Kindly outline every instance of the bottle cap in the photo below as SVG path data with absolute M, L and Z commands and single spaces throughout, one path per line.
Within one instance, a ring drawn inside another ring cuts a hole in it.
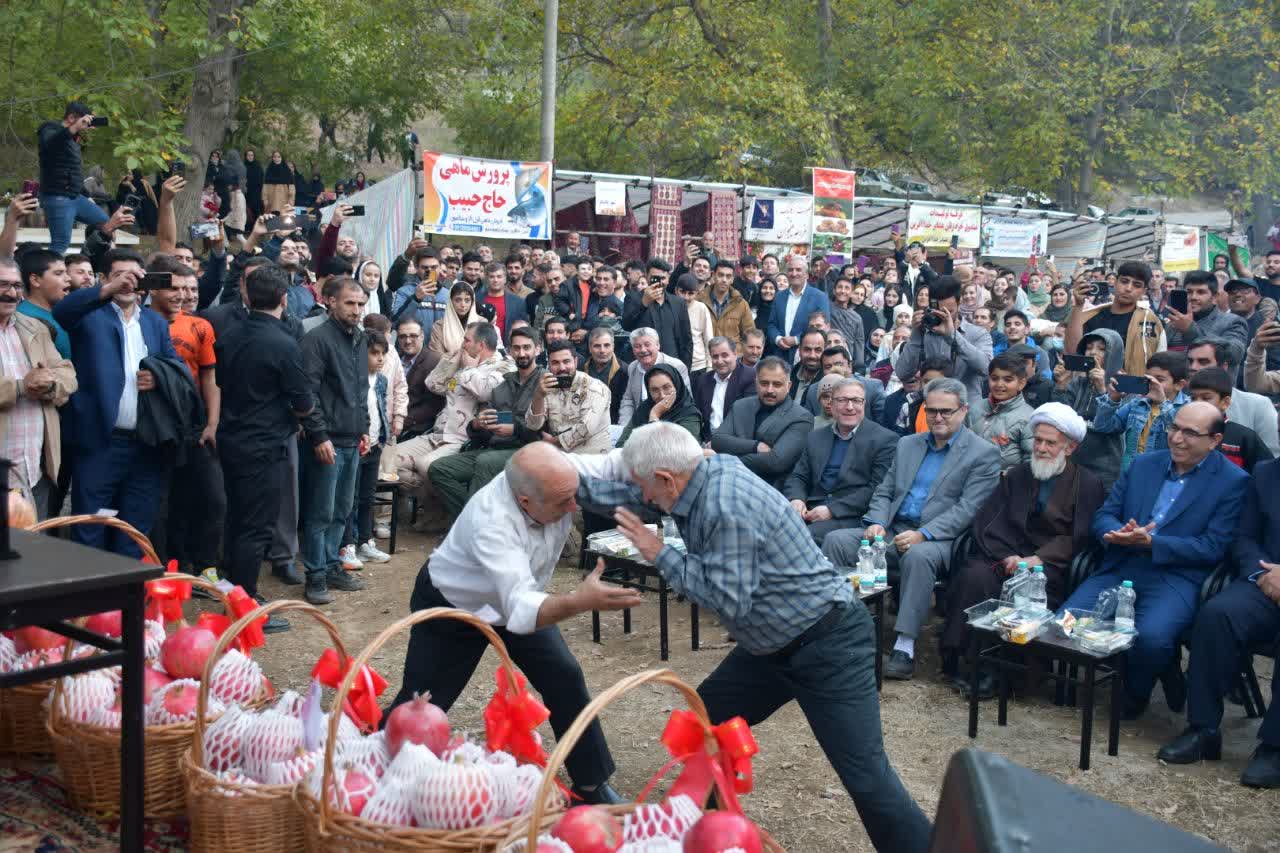
M 1043 566 L 1038 565 L 1033 568 L 1033 572 L 1036 573 L 1043 573 Z
M 878 542 L 883 542 L 884 540 L 884 536 L 882 535 L 876 535 L 874 539 Z
M 1126 588 L 1133 588 L 1133 583 L 1129 580 L 1124 580 L 1121 585 Z
M 866 546 L 870 544 L 869 540 L 865 539 L 861 539 L 861 544 L 862 546 Z
M 1026 569 L 1027 565 L 1026 561 L 1020 561 L 1016 564 L 1018 568 Z

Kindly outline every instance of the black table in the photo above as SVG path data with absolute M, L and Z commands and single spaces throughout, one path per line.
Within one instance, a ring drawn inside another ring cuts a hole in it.
M 598 550 L 593 547 L 588 536 L 581 550 L 579 568 L 585 573 L 598 557 L 605 561 L 604 578 L 619 585 L 659 594 L 660 659 L 666 662 L 669 658 L 668 597 L 670 589 L 665 580 L 652 564 L 637 555 L 631 557 L 618 555 L 603 549 Z M 699 607 L 690 601 L 691 637 L 691 650 L 696 651 L 700 649 L 699 626 Z M 592 610 L 592 641 L 599 644 L 601 640 L 600 612 Z M 623 629 L 626 634 L 631 633 L 631 608 L 623 609 Z M 656 580 L 656 585 L 646 582 Z
M 34 624 L 98 648 L 102 653 L 22 672 L 0 674 L 0 687 L 14 687 L 113 666 L 122 666 L 121 779 L 120 847 L 124 851 L 142 850 L 144 766 L 143 683 L 145 582 L 160 577 L 163 568 L 61 539 L 13 529 L 10 542 L 19 557 L 0 561 L 0 631 Z M 116 640 L 67 624 L 64 620 L 110 610 L 122 611 L 122 639 Z
M 1085 651 L 1059 635 L 1055 629 L 1047 627 L 1037 639 L 1022 645 L 1004 641 L 993 628 L 971 626 L 968 653 L 970 667 L 969 736 L 976 739 L 979 701 L 977 686 L 979 662 L 995 669 L 998 685 L 998 725 L 1006 726 L 1010 685 L 1009 672 L 1026 672 L 1031 668 L 1027 663 L 1008 659 L 1004 654 L 1011 649 L 1020 649 L 1026 655 L 1062 663 L 1061 672 L 1056 665 L 1043 673 L 1056 681 L 1055 704 L 1064 705 L 1066 688 L 1079 688 L 1081 695 L 1081 738 L 1079 764 L 1081 770 L 1089 770 L 1093 726 L 1094 692 L 1098 685 L 1110 681 L 1111 701 L 1107 755 L 1118 756 L 1119 728 L 1123 710 L 1126 652 L 1121 651 L 1108 654 Z M 1083 678 L 1077 675 L 1083 669 Z
M 374 499 L 374 507 L 389 506 L 390 510 L 388 552 L 393 556 L 396 552 L 397 534 L 399 518 L 399 509 L 401 494 L 399 480 L 391 481 L 380 479 L 375 486 Z M 388 497 L 381 497 L 384 493 Z
M 875 588 L 871 591 L 864 593 L 855 585 L 854 591 L 871 613 L 874 629 L 875 653 L 875 674 L 877 690 L 882 689 L 883 673 L 883 618 L 886 598 L 892 587 L 887 585 Z

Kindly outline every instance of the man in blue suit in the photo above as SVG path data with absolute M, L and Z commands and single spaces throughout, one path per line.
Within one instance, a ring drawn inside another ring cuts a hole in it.
M 93 514 L 104 508 L 116 510 L 119 518 L 146 534 L 150 532 L 166 475 L 166 465 L 158 450 L 136 440 L 139 395 L 154 390 L 155 378 L 149 371 L 140 369 L 140 362 L 150 354 L 177 358 L 164 317 L 142 306 L 137 288 L 144 278 L 144 260 L 137 252 L 113 248 L 103 257 L 104 271 L 100 285 L 71 292 L 54 307 L 55 320 L 69 333 L 79 388 L 70 398 L 65 423 L 72 464 L 72 511 L 77 514 Z M 132 556 L 141 556 L 138 548 L 129 538 L 96 525 L 73 527 L 71 536 L 84 544 Z
M 767 336 L 771 352 L 780 356 L 789 364 L 793 363 L 795 353 L 801 337 L 808 326 L 808 317 L 815 311 L 820 311 L 829 318 L 830 308 L 827 296 L 816 287 L 807 286 L 808 272 L 805 260 L 802 256 L 793 255 L 787 258 L 786 271 L 789 287 L 777 293 L 767 324 Z
M 1223 438 L 1224 420 L 1220 411 L 1210 404 L 1197 402 L 1184 405 L 1168 432 L 1169 450 L 1140 454 L 1116 484 L 1092 523 L 1093 534 L 1106 544 L 1101 568 L 1072 594 L 1064 607 L 1092 609 L 1099 593 L 1128 579 L 1136 590 L 1136 642 L 1128 653 L 1125 718 L 1134 719 L 1144 711 L 1156 680 L 1174 658 L 1179 637 L 1195 620 L 1200 588 L 1207 574 L 1225 557 L 1236 531 L 1250 477 L 1215 450 Z M 1171 705 L 1180 705 L 1179 698 L 1171 695 Z
M 1242 656 L 1251 654 L 1254 647 L 1280 641 L 1280 507 L 1275 498 L 1280 492 L 1280 459 L 1257 465 L 1232 547 L 1232 564 L 1236 570 L 1236 580 L 1204 604 L 1191 635 L 1191 654 L 1188 669 L 1187 730 L 1158 751 L 1158 758 L 1167 763 L 1182 764 L 1221 759 L 1223 700 L 1236 681 Z M 1273 676 L 1271 701 L 1258 732 L 1259 744 L 1241 777 L 1241 783 L 1253 787 L 1280 789 L 1280 691 Z

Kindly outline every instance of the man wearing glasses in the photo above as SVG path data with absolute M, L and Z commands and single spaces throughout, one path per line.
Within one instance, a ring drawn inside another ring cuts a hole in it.
M 1125 719 L 1136 719 L 1145 709 L 1158 676 L 1165 681 L 1165 694 L 1172 710 L 1180 710 L 1186 691 L 1180 666 L 1169 667 L 1177 651 L 1179 638 L 1193 623 L 1203 580 L 1226 555 L 1236 532 L 1250 476 L 1215 451 L 1222 439 L 1225 423 L 1222 413 L 1210 403 L 1197 401 L 1182 406 L 1167 431 L 1169 449 L 1136 455 L 1093 520 L 1093 534 L 1106 545 L 1100 569 L 1074 591 L 1064 606 L 1091 609 L 1100 592 L 1130 580 L 1136 593 L 1136 641 L 1127 653 Z
M 900 574 L 895 644 L 885 663 L 884 677 L 908 681 L 914 674 L 915 640 L 928 621 L 935 580 L 949 565 L 953 542 L 971 523 L 978 508 L 999 482 L 1001 462 L 999 447 L 979 437 L 964 425 L 968 409 L 965 384 L 953 378 L 934 379 L 926 386 L 924 406 L 929 432 L 904 436 L 897 441 L 895 459 L 877 488 L 862 519 L 865 529 L 843 529 L 826 535 L 822 551 L 837 566 L 855 566 L 860 540 L 883 536 L 894 545 L 887 552 L 891 577 L 895 569 Z
M 784 485 L 783 492 L 794 509 L 801 515 L 816 543 L 820 546 L 829 532 L 856 525 L 866 512 L 874 491 L 891 466 L 898 438 L 896 434 L 865 418 L 867 398 L 863 385 L 857 379 L 847 378 L 840 381 L 832 391 L 832 425 L 810 431 L 805 449 Z

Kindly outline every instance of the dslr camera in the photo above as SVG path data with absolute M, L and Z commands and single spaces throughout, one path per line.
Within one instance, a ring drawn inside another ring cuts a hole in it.
M 924 329 L 933 329 L 943 324 L 944 320 L 936 300 L 930 300 L 929 304 L 929 308 L 924 314 L 922 320 L 922 325 Z

